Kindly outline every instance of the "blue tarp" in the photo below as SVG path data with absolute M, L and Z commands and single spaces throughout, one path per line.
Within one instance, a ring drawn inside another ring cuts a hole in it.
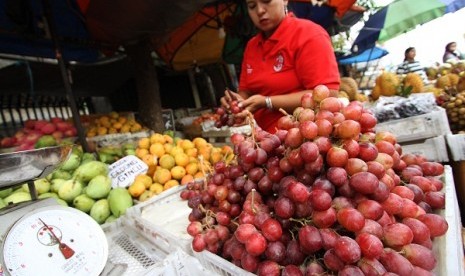
M 388 54 L 388 51 L 384 49 L 378 47 L 374 47 L 366 50 L 360 54 L 355 56 L 346 57 L 338 60 L 338 63 L 342 65 L 353 64 L 355 63 L 366 62 L 373 60 L 378 59 Z

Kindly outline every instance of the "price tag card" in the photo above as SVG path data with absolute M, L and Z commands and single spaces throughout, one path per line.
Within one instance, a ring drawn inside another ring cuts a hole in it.
M 134 180 L 137 175 L 146 173 L 149 167 L 142 161 L 135 156 L 129 155 L 117 161 L 109 166 L 109 175 L 112 180 L 112 188 L 122 187 L 124 188 L 129 186 Z

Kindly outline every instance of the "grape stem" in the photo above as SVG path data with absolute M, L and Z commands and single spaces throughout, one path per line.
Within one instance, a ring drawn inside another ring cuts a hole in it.
M 256 190 L 254 189 L 251 190 L 252 194 L 252 201 L 251 199 L 252 203 L 252 210 L 254 214 L 254 216 L 257 212 L 257 211 L 254 204 L 254 199 Z
M 279 112 L 283 113 L 284 115 L 289 116 L 289 115 L 284 109 L 280 108 L 279 107 Z

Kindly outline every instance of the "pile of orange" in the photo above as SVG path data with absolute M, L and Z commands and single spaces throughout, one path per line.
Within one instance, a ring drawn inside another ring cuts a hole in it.
M 192 141 L 187 139 L 172 138 L 171 136 L 158 133 L 154 133 L 150 137 L 139 139 L 136 151 L 136 156 L 149 166 L 147 174 L 143 176 L 138 176 L 128 189 L 131 195 L 141 201 L 143 201 L 168 189 L 175 186 L 187 184 L 195 179 L 204 178 L 206 174 L 210 172 L 215 163 L 223 160 L 229 162 L 234 156 L 232 148 L 228 146 L 219 147 L 215 147 L 204 139 L 200 137 L 194 138 Z
M 143 130 L 141 124 L 131 117 L 122 115 L 116 112 L 110 112 L 109 114 L 103 115 L 98 117 L 93 120 L 87 129 L 86 136 L 91 137 L 110 134 L 119 133 L 131 133 L 138 132 Z

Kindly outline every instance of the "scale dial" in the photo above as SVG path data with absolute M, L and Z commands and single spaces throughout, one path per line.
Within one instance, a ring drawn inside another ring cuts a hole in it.
M 88 215 L 78 210 L 69 207 L 57 206 L 49 206 L 37 209 L 25 215 L 13 225 L 7 235 L 3 244 L 3 268 L 8 274 L 15 275 L 62 275 L 99 275 L 105 266 L 108 255 L 108 245 L 106 237 L 100 226 Z

